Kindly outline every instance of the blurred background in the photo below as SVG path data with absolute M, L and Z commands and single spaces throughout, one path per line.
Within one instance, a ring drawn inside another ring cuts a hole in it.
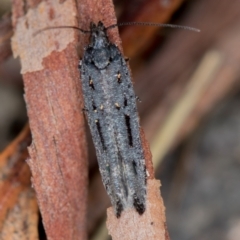
M 134 21 L 166 23 L 190 26 L 200 29 L 200 33 L 176 29 L 149 27 L 127 26 L 119 29 L 123 45 L 124 55 L 130 59 L 136 94 L 141 101 L 138 105 L 142 128 L 151 147 L 155 169 L 156 178 L 161 180 L 162 184 L 161 191 L 166 208 L 167 224 L 171 240 L 240 240 L 240 77 L 240 0 L 229 0 L 187 0 L 114 0 L 118 22 Z M 10 17 L 11 6 L 9 0 L 1 0 L 0 11 L 2 18 L 0 25 L 0 148 L 2 152 L 19 133 L 27 122 L 27 115 L 23 95 L 24 91 L 18 59 L 13 59 L 10 44 L 10 39 L 12 32 Z M 93 146 L 89 137 L 89 152 L 90 158 L 89 171 L 90 177 L 88 226 L 90 239 L 106 240 L 110 239 L 105 228 L 106 209 L 110 203 L 101 182 Z M 44 239 L 43 229 L 39 223 L 40 239 Z

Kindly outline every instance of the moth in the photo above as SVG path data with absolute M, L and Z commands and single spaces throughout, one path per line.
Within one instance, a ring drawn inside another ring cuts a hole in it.
M 146 192 L 146 169 L 140 134 L 140 128 L 135 95 L 130 73 L 125 59 L 116 45 L 110 42 L 107 33 L 107 29 L 100 20 L 97 25 L 90 23 L 90 42 L 84 52 L 83 57 L 79 65 L 82 83 L 82 87 L 84 99 L 85 111 L 96 151 L 99 167 L 103 183 L 112 203 L 117 217 L 120 217 L 122 211 L 128 208 L 134 207 L 139 214 L 143 214 L 145 210 Z
M 78 30 L 84 33 L 90 33 L 89 45 L 85 48 L 82 59 L 79 64 L 79 68 L 81 76 L 84 101 L 84 108 L 95 148 L 102 180 L 115 211 L 116 216 L 120 217 L 122 212 L 126 209 L 134 207 L 139 214 L 143 214 L 146 208 L 146 187 L 147 181 L 144 154 L 141 141 L 139 120 L 136 103 L 136 99 L 129 70 L 125 59 L 118 47 L 110 41 L 107 34 L 107 30 L 116 26 L 129 25 L 142 25 L 163 27 L 178 28 L 199 32 L 200 30 L 186 26 L 143 22 L 121 23 L 105 27 L 103 23 L 99 20 L 98 24 L 90 23 L 90 31 L 84 30 L 74 26 L 70 26 L 48 27 L 35 33 L 35 35 L 45 30 L 60 28 L 70 28 Z

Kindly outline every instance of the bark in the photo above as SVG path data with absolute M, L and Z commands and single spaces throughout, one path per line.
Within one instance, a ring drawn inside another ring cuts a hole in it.
M 87 161 L 84 118 L 82 113 L 83 105 L 78 68 L 78 57 L 76 52 L 77 34 L 71 29 L 44 31 L 36 35 L 37 31 L 49 26 L 76 25 L 77 8 L 75 1 L 71 0 L 60 2 L 56 0 L 48 1 L 17 1 L 13 1 L 12 16 L 14 35 L 12 41 L 12 48 L 15 57 L 19 56 L 21 61 L 25 93 L 25 98 L 33 141 L 29 149 L 30 158 L 28 162 L 32 175 L 32 184 L 36 192 L 38 202 L 42 216 L 44 226 L 48 239 L 86 239 L 87 235 L 86 226 L 87 181 Z

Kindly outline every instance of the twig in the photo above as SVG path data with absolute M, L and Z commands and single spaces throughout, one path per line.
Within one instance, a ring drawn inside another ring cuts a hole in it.
M 38 239 L 38 209 L 35 195 L 30 183 L 30 170 L 26 162 L 27 156 L 28 158 L 27 147 L 30 143 L 31 139 L 29 126 L 27 124 L 19 135 L 0 155 L 0 231 L 0 239 L 11 239 L 15 238 L 22 239 Z
M 7 14 L 3 16 L 0 21 L 0 63 L 12 55 L 10 40 L 12 36 L 13 33 L 11 21 L 11 14 Z
M 48 239 L 86 239 L 87 235 L 86 230 L 87 172 L 87 162 L 86 145 L 83 115 L 82 111 L 83 107 L 81 95 L 81 87 L 79 83 L 78 58 L 75 47 L 77 43 L 76 33 L 70 29 L 45 31 L 35 37 L 33 35 L 36 31 L 48 26 L 76 25 L 77 10 L 75 1 L 71 0 L 62 2 L 55 0 L 37 2 L 34 7 L 26 5 L 25 1 L 13 1 L 13 12 L 14 36 L 12 40 L 12 47 L 14 55 L 20 57 L 25 90 L 25 98 L 33 140 L 29 150 L 30 157 L 28 161 L 32 174 L 32 183 L 36 192 L 44 226 Z

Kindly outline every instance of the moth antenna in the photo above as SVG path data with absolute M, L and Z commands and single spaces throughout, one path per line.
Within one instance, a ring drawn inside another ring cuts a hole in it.
M 122 22 L 124 23 L 119 23 L 111 25 L 106 28 L 107 30 L 113 28 L 114 28 L 118 26 L 126 26 L 130 25 L 141 26 L 152 26 L 163 27 L 174 28 L 186 30 L 198 32 L 200 32 L 200 29 L 195 28 L 187 26 L 179 25 L 159 23 L 145 22 Z
M 67 29 L 65 28 L 73 29 L 77 30 L 83 33 L 91 33 L 91 31 L 81 29 L 81 28 L 73 26 L 59 26 L 55 27 L 47 27 L 37 31 L 33 34 L 34 37 L 40 33 L 47 30 L 54 29 L 58 29 L 63 28 Z

